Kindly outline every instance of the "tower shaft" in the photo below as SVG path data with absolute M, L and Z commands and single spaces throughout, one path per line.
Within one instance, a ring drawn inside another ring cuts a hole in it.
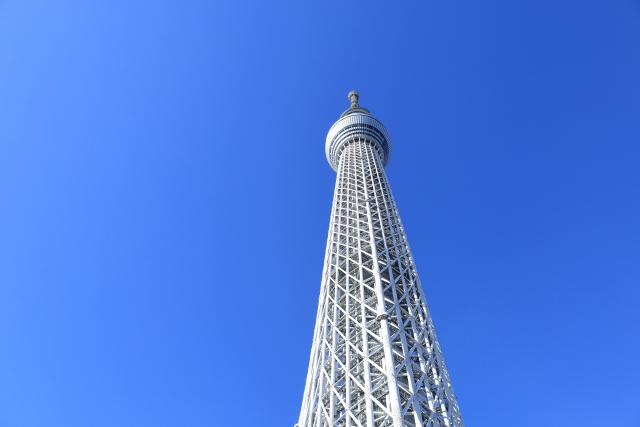
M 390 145 L 383 150 L 380 140 L 388 135 L 380 123 L 378 134 L 368 128 L 358 134 L 345 137 L 338 143 L 328 137 L 328 155 L 337 175 L 316 323 L 309 367 L 298 427 L 404 427 L 464 427 L 457 402 L 398 211 L 383 167 L 388 160 Z M 370 121 L 368 111 L 358 107 L 356 97 L 351 109 Z M 344 129 L 351 129 L 355 126 L 347 114 L 345 121 Z

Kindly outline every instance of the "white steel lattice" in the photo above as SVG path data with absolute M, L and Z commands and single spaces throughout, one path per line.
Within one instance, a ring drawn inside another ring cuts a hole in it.
M 333 127 L 327 139 L 327 154 L 330 162 L 338 172 L 320 296 L 310 363 L 298 427 L 403 427 L 464 427 L 457 402 L 404 231 L 383 167 L 389 160 L 391 142 L 383 125 L 376 120 L 374 131 L 364 126 L 359 132 L 355 123 L 369 123 L 370 113 L 357 105 L 357 93 L 351 92 L 352 106 Z

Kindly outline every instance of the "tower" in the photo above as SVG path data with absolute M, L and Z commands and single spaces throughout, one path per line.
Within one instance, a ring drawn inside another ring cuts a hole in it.
M 384 169 L 391 155 L 392 146 L 390 137 L 384 125 L 358 104 L 359 94 L 353 91 L 348 94 L 351 105 L 331 128 L 326 139 L 326 157 L 337 175 L 316 323 L 309 367 L 298 427 L 464 427 L 460 412 L 403 227 Z

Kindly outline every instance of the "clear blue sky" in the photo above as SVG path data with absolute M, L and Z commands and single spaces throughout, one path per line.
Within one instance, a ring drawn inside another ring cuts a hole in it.
M 324 156 L 324 138 L 330 126 L 348 106 L 347 92 L 358 89 L 362 104 L 386 125 L 395 143 L 387 171 L 410 240 L 464 417 L 468 427 L 640 426 L 640 2 L 633 0 L 341 1 L 4 1 L 0 2 L 0 427 L 293 426 L 298 416 L 310 350 L 335 176 Z

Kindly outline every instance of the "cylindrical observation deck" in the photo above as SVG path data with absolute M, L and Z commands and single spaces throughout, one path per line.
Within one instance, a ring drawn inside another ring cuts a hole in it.
M 359 95 L 355 90 L 348 94 L 352 106 L 342 114 L 338 121 L 333 124 L 327 135 L 325 148 L 327 159 L 332 168 L 337 172 L 339 163 L 340 156 L 345 146 L 356 139 L 361 138 L 371 141 L 374 147 L 377 151 L 384 167 L 386 166 L 391 156 L 392 148 L 391 138 L 384 125 L 378 120 L 371 116 L 369 110 L 361 107 L 358 104 Z

